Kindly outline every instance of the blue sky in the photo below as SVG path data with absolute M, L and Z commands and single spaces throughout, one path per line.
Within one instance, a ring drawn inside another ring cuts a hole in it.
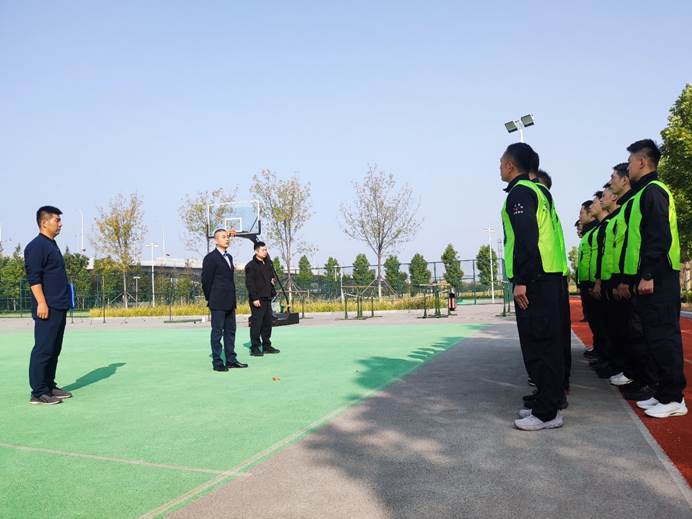
M 403 262 L 419 251 L 429 260 L 438 259 L 446 244 L 452 242 L 464 258 L 473 257 L 488 235 L 481 230 L 489 224 L 500 230 L 499 209 L 503 200 L 497 162 L 505 146 L 517 139 L 504 131 L 503 122 L 533 112 L 538 123 L 527 131 L 527 140 L 540 153 L 542 166 L 554 176 L 554 194 L 570 245 L 577 243 L 572 228 L 579 204 L 606 180 L 612 165 L 626 158 L 625 147 L 637 138 L 658 137 L 673 102 L 692 77 L 692 3 L 623 1 L 603 2 L 420 2 L 214 2 L 208 1 L 28 2 L 0 0 L 0 171 L 2 190 L 0 217 L 4 250 L 26 242 L 37 232 L 32 219 L 37 206 L 50 202 L 64 210 L 65 227 L 60 243 L 79 248 L 79 210 L 84 212 L 88 236 L 98 206 L 105 206 L 114 194 L 138 192 L 143 199 L 149 240 L 160 242 L 164 225 L 168 252 L 184 257 L 178 209 L 183 195 L 205 189 L 238 187 L 240 198 L 249 198 L 250 177 L 266 167 L 286 176 L 295 173 L 312 185 L 314 216 L 304 230 L 304 238 L 318 248 L 312 264 L 322 264 L 330 254 L 346 264 L 367 247 L 346 238 L 339 226 L 337 206 L 352 197 L 351 182 L 362 177 L 372 162 L 412 187 L 421 200 L 418 236 L 398 251 Z

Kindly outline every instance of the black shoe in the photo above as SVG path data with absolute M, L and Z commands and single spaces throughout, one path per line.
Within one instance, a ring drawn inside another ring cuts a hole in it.
M 643 386 L 637 390 L 631 391 L 633 390 L 622 391 L 622 395 L 626 400 L 635 401 L 647 400 L 654 396 L 654 391 L 651 387 L 647 386 Z
M 265 354 L 261 351 L 257 349 L 251 349 L 250 354 L 251 356 L 260 357 L 264 355 Z
M 242 363 L 238 361 L 236 361 L 234 362 L 225 364 L 228 369 L 237 368 L 247 368 L 248 366 L 248 364 Z
M 605 367 L 605 368 L 595 370 L 598 377 L 602 379 L 609 378 L 614 375 L 621 373 L 609 367 Z
M 528 378 L 527 382 L 529 386 L 536 387 L 536 385 L 534 381 L 530 378 Z
M 603 360 L 599 357 L 591 358 L 588 362 L 589 366 L 595 369 L 596 369 L 609 366 L 608 365 L 608 361 Z
M 584 357 L 588 359 L 593 359 L 598 358 L 598 354 L 592 349 L 593 350 L 585 350 L 583 354 Z
M 213 368 L 214 371 L 225 372 L 227 372 L 229 368 L 224 365 L 214 365 Z
M 30 400 L 30 404 L 37 405 L 53 405 L 62 403 L 62 400 L 56 397 L 49 394 L 45 394 L 38 397 L 32 396 Z
M 61 400 L 69 398 L 73 397 L 72 393 L 69 392 L 57 387 L 56 387 L 51 390 L 51 395 Z
M 264 347 L 263 348 L 263 352 L 266 354 L 276 354 L 280 353 L 280 350 L 272 347 L 273 346 L 266 346 Z

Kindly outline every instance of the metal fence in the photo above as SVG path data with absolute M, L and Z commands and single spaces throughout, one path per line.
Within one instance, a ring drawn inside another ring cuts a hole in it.
M 280 281 L 293 300 L 318 301 L 342 300 L 348 294 L 375 294 L 390 298 L 397 298 L 420 295 L 433 286 L 446 291 L 454 292 L 459 304 L 482 304 L 502 301 L 506 287 L 494 277 L 494 292 L 491 292 L 488 280 L 482 279 L 476 260 L 462 260 L 459 265 L 464 273 L 458 286 L 451 286 L 445 277 L 446 271 L 443 262 L 427 262 L 428 275 L 424 275 L 422 282 L 412 283 L 409 263 L 400 264 L 398 278 L 386 277 L 383 267 L 381 284 L 376 281 L 377 265 L 369 265 L 366 273 L 355 271 L 353 266 L 338 267 L 329 271 L 324 268 L 312 268 L 308 275 L 295 271 L 289 276 L 284 272 L 280 272 Z M 124 287 L 122 274 L 117 272 L 99 272 L 95 270 L 83 270 L 70 278 L 76 289 L 75 312 L 87 312 L 95 308 L 185 305 L 204 304 L 200 270 L 188 268 L 155 267 L 153 273 L 147 268 L 135 266 L 126 274 Z M 31 310 L 31 291 L 26 279 L 11 281 L 0 277 L 0 315 L 28 315 Z M 235 278 L 237 298 L 240 304 L 248 299 L 243 271 L 236 271 Z M 500 259 L 499 272 L 503 271 Z

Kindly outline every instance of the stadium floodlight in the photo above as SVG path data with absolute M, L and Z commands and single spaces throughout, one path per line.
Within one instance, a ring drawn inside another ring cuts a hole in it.
M 511 121 L 505 123 L 505 127 L 508 133 L 512 133 L 519 130 L 520 136 L 520 141 L 524 143 L 524 128 L 535 125 L 535 120 L 532 114 L 528 114 L 521 117 L 520 119 Z
M 518 131 L 519 128 L 518 127 L 515 123 L 514 121 L 510 121 L 506 123 L 505 122 L 505 126 L 508 132 L 508 133 L 512 133 Z

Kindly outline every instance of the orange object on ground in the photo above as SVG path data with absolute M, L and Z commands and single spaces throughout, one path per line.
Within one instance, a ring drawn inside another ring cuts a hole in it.
M 645 415 L 634 403 L 630 401 L 630 405 L 671 460 L 686 479 L 688 484 L 692 485 L 692 413 L 688 413 L 686 416 L 663 419 L 652 418 Z M 682 317 L 680 321 L 682 334 L 685 373 L 688 383 L 685 392 L 685 400 L 689 408 L 692 403 L 692 391 L 690 387 L 692 380 L 692 319 Z M 571 298 L 570 303 L 572 323 L 572 328 L 575 333 L 585 345 L 592 345 L 592 334 L 586 322 L 580 322 L 583 317 L 580 298 Z

